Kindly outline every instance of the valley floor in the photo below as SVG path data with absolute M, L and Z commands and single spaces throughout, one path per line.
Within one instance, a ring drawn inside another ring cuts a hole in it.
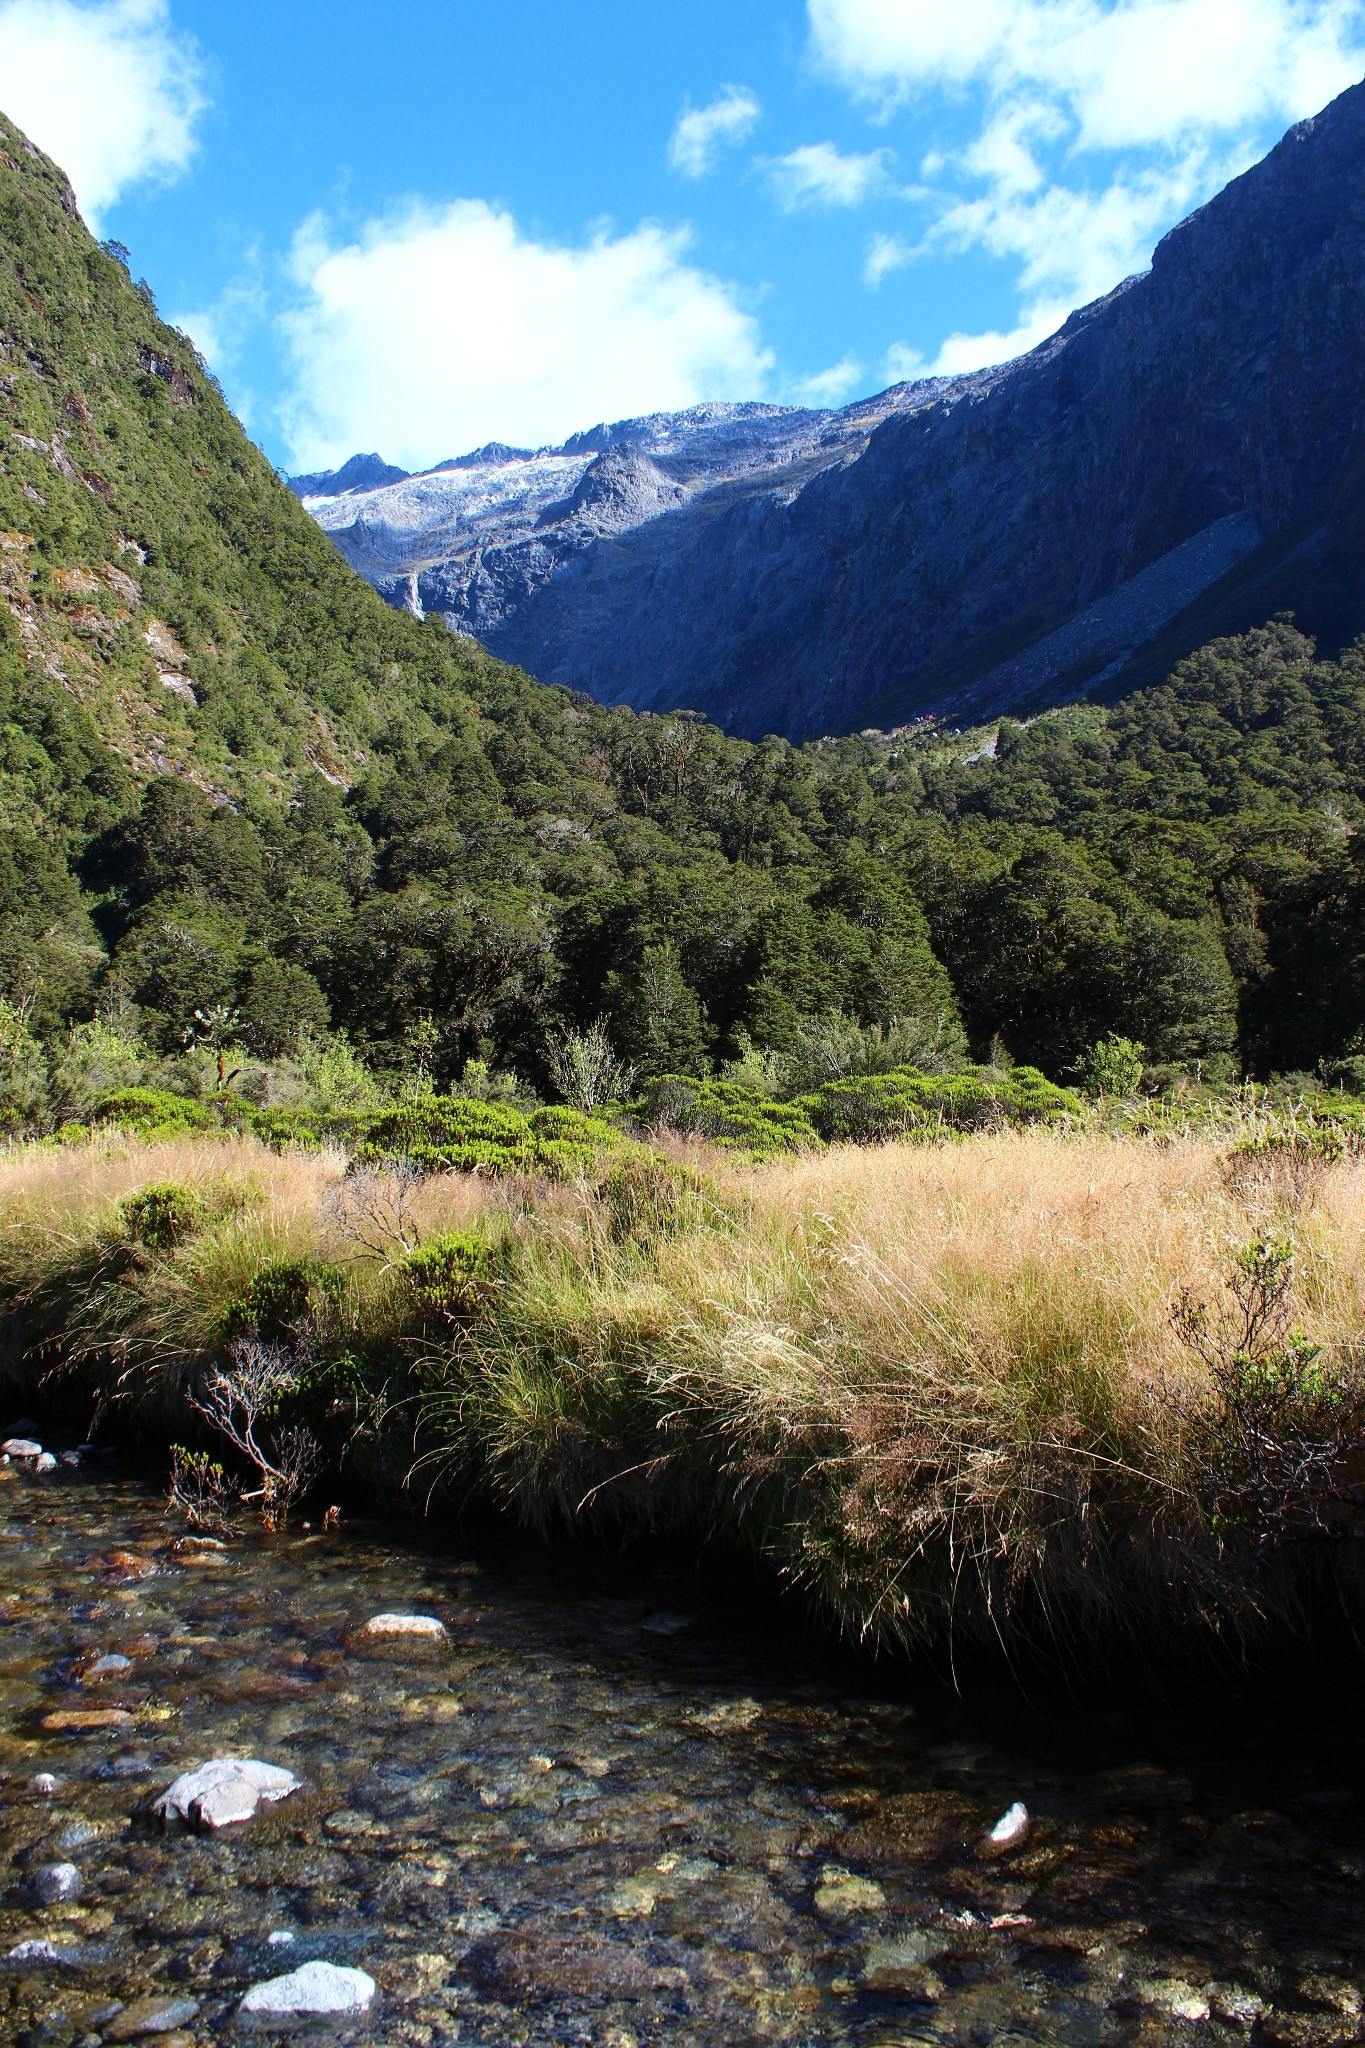
M 158 1443 L 200 1447 L 235 1470 L 227 1437 L 258 1445 L 267 1489 L 301 1442 L 316 1446 L 326 1499 L 347 1483 L 443 1514 L 489 1504 L 546 1533 L 575 1528 L 702 1537 L 764 1560 L 850 1635 L 895 1647 L 973 1638 L 1061 1647 L 1190 1631 L 1273 1643 L 1361 1605 L 1359 1443 L 1365 1408 L 1365 1163 L 1232 1154 L 1226 1141 L 1024 1131 L 935 1143 L 844 1148 L 755 1167 L 678 1143 L 634 1154 L 599 1178 L 560 1186 L 348 1168 L 340 1152 L 276 1152 L 231 1134 L 146 1144 L 126 1137 L 12 1147 L 0 1160 L 0 1297 L 12 1398 L 82 1428 L 95 1412 Z

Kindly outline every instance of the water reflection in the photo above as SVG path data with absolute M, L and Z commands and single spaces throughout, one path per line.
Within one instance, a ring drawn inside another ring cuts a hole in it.
M 925 1684 L 895 1690 L 820 1660 L 791 1638 L 765 1641 L 702 1586 L 521 1551 L 441 1556 L 384 1527 L 175 1551 L 154 1500 L 133 1481 L 10 1479 L 0 1496 L 0 1809 L 7 1859 L 0 1953 L 38 1941 L 0 1975 L 0 2038 L 55 2048 L 138 2037 L 174 2048 L 237 2037 L 236 2006 L 249 1986 L 315 1957 L 369 1971 L 380 1999 L 355 2036 L 379 2043 L 803 2044 L 1268 2042 L 1326 2044 L 1360 2039 L 1365 2008 L 1365 1733 L 1271 1710 L 1247 1693 L 1202 1712 L 1027 1703 L 1001 1680 L 963 1701 Z M 294 1770 L 306 1790 L 214 1838 L 157 1834 L 130 1818 L 145 1796 L 219 1752 L 262 1758 Z M 381 1611 L 432 1613 L 448 1624 L 448 1654 L 412 1638 L 373 1644 L 355 1632 Z M 1013 1858 L 986 1864 L 971 1846 L 1016 1798 L 1035 1815 L 1033 1839 Z M 40 1905 L 36 1872 L 70 1861 L 83 1881 L 76 1899 Z

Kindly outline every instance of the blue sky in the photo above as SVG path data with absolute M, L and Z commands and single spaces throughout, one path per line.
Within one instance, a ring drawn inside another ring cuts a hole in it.
M 906 376 L 973 367 L 1017 353 L 1144 262 L 1160 233 L 1365 71 L 1365 0 L 648 0 L 388 0 L 382 10 L 351 0 L 0 0 L 0 105 L 68 168 L 98 232 L 124 241 L 167 315 L 194 335 L 256 439 L 286 467 L 321 467 L 363 447 L 415 468 L 495 438 L 534 446 L 606 419 L 721 397 L 836 404 Z

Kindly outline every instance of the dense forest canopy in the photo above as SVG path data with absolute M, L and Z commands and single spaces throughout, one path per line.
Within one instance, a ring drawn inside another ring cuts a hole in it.
M 339 1032 L 379 1071 L 457 1084 L 473 1059 L 548 1092 L 547 1047 L 557 1030 L 604 1020 L 619 1055 L 646 1077 L 793 1047 L 812 1018 L 913 1030 L 939 1062 L 996 1051 L 1063 1077 L 1108 1033 L 1140 1040 L 1150 1064 L 1218 1077 L 1333 1066 L 1361 1050 L 1365 878 L 1357 830 L 1365 798 L 1365 646 L 1325 662 L 1286 618 L 1198 653 L 1161 685 L 1108 710 L 1082 704 L 971 736 L 924 728 L 808 744 L 734 741 L 696 718 L 635 716 L 538 685 L 445 630 L 387 609 L 335 554 L 233 419 L 189 342 L 159 321 L 148 290 L 82 228 L 62 175 L 0 120 L 0 992 L 39 1037 L 97 1018 L 164 1061 L 217 1038 L 264 1062 Z

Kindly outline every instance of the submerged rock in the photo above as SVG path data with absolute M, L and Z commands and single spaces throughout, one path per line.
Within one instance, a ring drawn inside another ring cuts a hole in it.
M 485 1994 L 511 2004 L 548 2002 L 563 1997 L 611 2001 L 641 1997 L 654 1989 L 654 1974 L 635 1951 L 613 1943 L 593 1939 L 565 1940 L 521 1933 L 489 1937 L 475 1942 L 460 1967 Z
M 836 1865 L 828 1865 L 822 1870 L 815 1894 L 815 1905 L 819 1912 L 836 1917 L 844 1917 L 859 1912 L 879 1909 L 886 1904 L 885 1893 L 877 1883 Z
M 166 2035 L 186 2026 L 199 2011 L 199 2001 L 193 1998 L 169 1996 L 147 1996 L 125 2006 L 103 2030 L 107 2042 L 121 2043 L 152 2036 Z
M 27 1790 L 36 1796 L 45 1797 L 54 1795 L 60 1788 L 63 1781 L 52 1773 L 37 1773 L 27 1781 Z
M 61 1709 L 50 1712 L 42 1717 L 41 1726 L 48 1732 L 81 1733 L 132 1726 L 135 1717 L 130 1710 L 118 1708 L 96 1709 Z
M 41 1903 L 49 1905 L 73 1900 L 79 1896 L 84 1886 L 80 1871 L 70 1861 L 40 1867 L 34 1872 L 32 1883 L 34 1892 Z
M 150 1806 L 150 1816 L 166 1828 L 179 1822 L 206 1833 L 253 1818 L 260 1804 L 273 1805 L 300 1789 L 300 1781 L 288 1770 L 252 1759 L 217 1758 L 179 1777 Z
M 377 1984 L 366 1972 L 313 1959 L 291 1973 L 254 1985 L 243 1998 L 238 2013 L 247 2024 L 284 2027 L 309 2018 L 347 2018 L 367 2013 L 376 1996 Z
M 22 1941 L 8 1950 L 4 1958 L 5 1965 L 12 1968 L 39 1969 L 46 1967 L 73 1968 L 79 1964 L 79 1952 L 76 1948 L 57 1944 L 47 1939 L 37 1938 Z
M 983 1838 L 978 1846 L 978 1855 L 984 1860 L 994 1860 L 1015 1852 L 1027 1844 L 1031 1833 L 1031 1819 L 1025 1804 L 1016 1801 Z
M 383 1613 L 370 1618 L 361 1633 L 365 1639 L 376 1641 L 395 1639 L 414 1639 L 433 1644 L 445 1644 L 448 1640 L 448 1632 L 444 1623 L 435 1617 L 417 1614 Z

